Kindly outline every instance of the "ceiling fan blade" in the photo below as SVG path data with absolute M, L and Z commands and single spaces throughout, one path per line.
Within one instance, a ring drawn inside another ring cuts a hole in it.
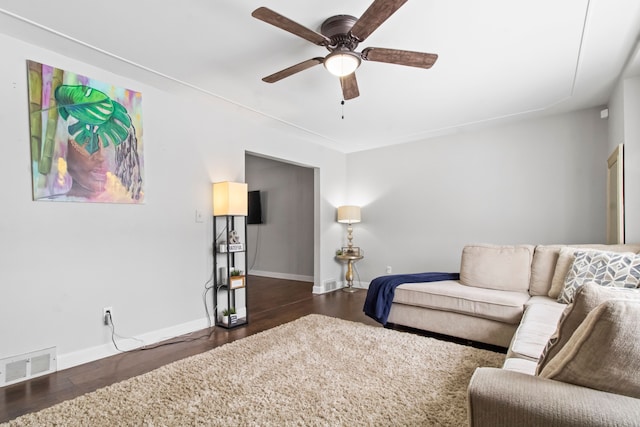
M 252 12 L 252 16 L 256 18 L 307 40 L 317 45 L 325 46 L 331 44 L 330 39 L 323 35 L 307 28 L 287 18 L 272 10 L 265 7 L 260 7 Z
M 343 93 L 343 99 L 348 100 L 355 98 L 359 96 L 359 92 L 355 72 L 346 76 L 340 77 L 340 80 Z
M 393 49 L 377 48 L 371 47 L 363 50 L 361 55 L 364 60 L 410 66 L 428 69 L 432 67 L 438 58 L 438 54 L 425 53 Z
M 325 58 L 317 57 L 302 62 L 277 72 L 262 79 L 265 82 L 269 83 L 273 83 L 297 73 L 305 70 L 313 66 L 323 63 L 324 59 Z
M 403 5 L 405 4 L 407 0 L 375 0 L 373 2 L 351 29 L 351 33 L 359 42 L 363 41 L 385 21 Z

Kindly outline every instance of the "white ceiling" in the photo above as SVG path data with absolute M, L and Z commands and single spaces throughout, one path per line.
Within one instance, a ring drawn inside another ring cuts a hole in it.
M 337 14 L 361 15 L 373 0 L 187 0 L 171 2 L 152 0 L 111 0 L 107 2 L 89 2 L 85 0 L 0 0 L 0 32 L 89 62 L 93 56 L 87 56 L 87 46 L 124 60 L 108 62 L 110 71 L 122 73 L 133 64 L 190 85 L 309 132 L 321 144 L 347 152 L 418 140 L 497 122 L 606 104 L 613 85 L 634 52 L 640 31 L 640 1 L 636 0 L 447 0 L 410 0 L 359 46 L 358 50 L 370 46 L 438 53 L 439 59 L 430 70 L 365 61 L 356 73 L 361 96 L 345 103 L 343 113 L 340 83 L 320 65 L 273 84 L 263 83 L 260 78 L 307 59 L 328 54 L 325 49 L 251 17 L 251 12 L 259 6 L 268 7 L 317 32 L 324 19 Z

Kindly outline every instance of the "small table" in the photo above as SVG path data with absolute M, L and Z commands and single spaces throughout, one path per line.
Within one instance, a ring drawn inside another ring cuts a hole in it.
M 336 255 L 336 259 L 340 261 L 347 261 L 347 271 L 345 275 L 345 279 L 347 283 L 347 287 L 342 289 L 343 291 L 348 292 L 354 292 L 357 290 L 353 286 L 353 277 L 354 279 L 353 270 L 353 263 L 363 259 L 363 255 L 347 254 L 340 255 Z

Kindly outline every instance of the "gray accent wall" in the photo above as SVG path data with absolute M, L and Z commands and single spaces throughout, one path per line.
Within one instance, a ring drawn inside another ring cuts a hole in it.
M 245 154 L 245 178 L 250 191 L 257 190 L 261 192 L 263 219 L 264 224 L 248 225 L 249 270 L 250 274 L 271 277 L 308 281 L 312 282 L 314 275 L 314 168 L 300 166 L 289 163 L 248 154 Z
M 365 251 L 365 258 L 357 264 L 361 278 L 365 283 L 385 272 L 385 266 L 391 266 L 394 273 L 434 271 L 459 271 L 461 248 L 468 243 L 489 243 L 498 244 L 605 243 L 605 210 L 607 143 L 607 121 L 599 119 L 600 108 L 586 110 L 525 121 L 472 132 L 465 132 L 414 143 L 349 154 L 347 161 L 350 203 L 362 205 L 362 222 L 354 226 L 354 242 Z

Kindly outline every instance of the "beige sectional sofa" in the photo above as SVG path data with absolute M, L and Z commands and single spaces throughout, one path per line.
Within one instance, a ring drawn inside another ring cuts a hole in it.
M 558 297 L 566 297 L 562 287 L 573 258 L 574 251 L 591 249 L 613 252 L 640 252 L 640 245 L 518 245 L 514 246 L 468 245 L 463 249 L 460 270 L 460 281 L 402 284 L 396 288 L 388 322 L 508 348 L 503 369 L 479 368 L 474 375 L 469 386 L 469 418 L 471 426 L 532 426 L 573 425 L 577 426 L 614 425 L 640 425 L 640 399 L 537 376 L 537 366 L 558 326 L 559 321 L 567 309 L 567 304 L 558 302 Z M 640 332 L 632 338 L 640 340 Z

